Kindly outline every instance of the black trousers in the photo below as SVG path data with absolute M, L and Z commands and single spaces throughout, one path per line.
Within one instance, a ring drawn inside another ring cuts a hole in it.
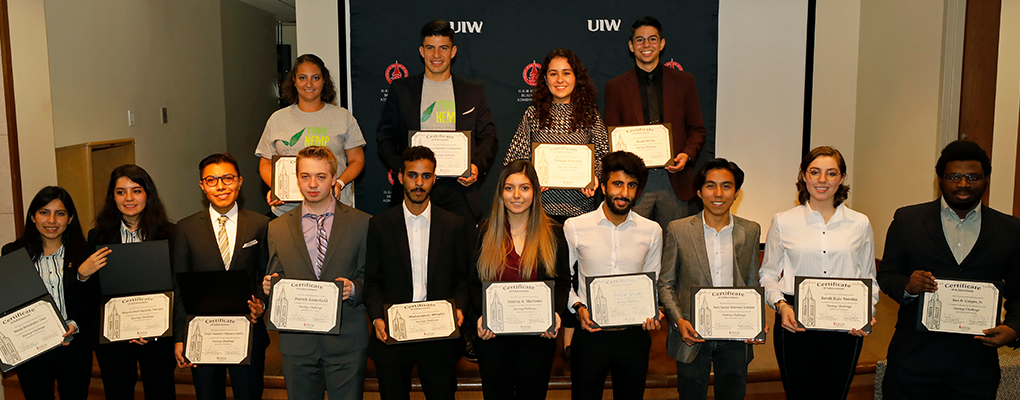
M 92 350 L 87 346 L 79 344 L 59 347 L 26 362 L 16 368 L 21 388 L 26 400 L 54 400 L 54 383 L 56 383 L 58 393 L 60 398 L 66 400 L 85 400 L 88 396 L 92 367 Z
M 747 355 L 749 344 L 737 341 L 708 341 L 702 344 L 694 360 L 687 364 L 677 361 L 677 376 L 679 400 L 706 400 L 710 378 L 713 368 L 715 372 L 714 399 L 719 400 L 739 400 L 745 398 L 747 371 Z
M 176 368 L 173 338 L 160 338 L 156 340 L 150 340 L 145 346 L 124 342 L 98 345 L 96 355 L 101 371 L 106 400 L 133 400 L 139 369 L 141 373 L 140 377 L 143 384 L 145 400 L 170 400 L 176 398 L 174 372 Z
M 237 400 L 258 400 L 262 398 L 264 387 L 265 352 L 270 340 L 264 324 L 256 324 L 254 329 L 250 365 L 243 366 L 207 365 L 201 365 L 191 369 L 194 381 L 197 400 L 226 400 L 226 376 L 229 371 L 233 396 Z
M 618 331 L 601 331 L 592 333 L 580 328 L 576 329 L 572 342 L 571 368 L 572 400 L 602 399 L 607 374 L 612 373 L 613 399 L 642 399 L 645 390 L 651 341 L 649 334 L 638 326 Z
M 782 328 L 781 319 L 777 318 L 773 329 L 775 351 L 787 399 L 793 400 L 808 399 L 845 399 L 853 379 L 864 339 L 844 332 L 810 331 L 791 333 Z
M 444 339 L 444 340 L 386 345 L 385 351 L 389 353 L 383 362 L 374 360 L 379 387 L 379 395 L 382 400 L 410 400 L 411 382 L 411 372 L 416 365 L 424 394 L 428 400 L 453 400 L 457 387 L 455 367 L 461 356 L 460 351 L 462 343 L 459 339 Z
M 546 398 L 556 346 L 556 339 L 547 339 L 537 336 L 500 336 L 491 340 L 477 340 L 478 360 L 484 398 L 488 400 L 497 400 L 530 399 L 541 400 Z

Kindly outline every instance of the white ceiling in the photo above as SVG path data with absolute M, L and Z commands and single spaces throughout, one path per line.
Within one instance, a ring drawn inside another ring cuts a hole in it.
M 266 11 L 271 13 L 279 17 L 289 17 L 293 18 L 295 15 L 295 0 L 240 0 L 240 1 Z

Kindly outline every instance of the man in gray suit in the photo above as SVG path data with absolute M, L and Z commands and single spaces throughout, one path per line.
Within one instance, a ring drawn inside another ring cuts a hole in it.
M 758 263 L 760 232 L 760 224 L 731 215 L 730 210 L 744 180 L 744 172 L 734 163 L 721 157 L 710 161 L 700 168 L 694 179 L 695 188 L 704 205 L 704 211 L 690 217 L 673 221 L 669 224 L 663 246 L 661 274 L 658 279 L 659 296 L 670 322 L 667 343 L 667 353 L 677 360 L 678 393 L 680 399 L 706 399 L 710 375 L 715 363 L 715 399 L 743 399 L 746 385 L 747 365 L 753 358 L 752 344 L 760 344 L 765 342 L 749 340 L 743 343 L 730 341 L 704 341 L 689 322 L 692 314 L 691 291 L 694 286 L 725 287 L 758 286 Z
M 281 332 L 279 336 L 279 349 L 282 355 L 282 369 L 286 382 L 288 398 L 297 400 L 312 399 L 322 400 L 325 390 L 331 400 L 363 398 L 367 352 L 368 332 L 365 320 L 365 308 L 362 302 L 364 272 L 369 215 L 341 203 L 331 195 L 337 178 L 337 159 L 327 147 L 311 146 L 298 152 L 297 171 L 298 183 L 304 200 L 302 204 L 269 223 L 268 235 L 269 257 L 268 274 L 263 281 L 263 289 L 268 296 L 272 275 L 292 279 L 343 282 L 342 301 L 342 320 L 339 336 Z

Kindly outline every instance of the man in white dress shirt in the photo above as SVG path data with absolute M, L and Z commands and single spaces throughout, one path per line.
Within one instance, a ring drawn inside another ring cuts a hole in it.
M 634 203 L 645 185 L 648 173 L 643 161 L 632 153 L 619 151 L 606 155 L 602 161 L 602 189 L 607 199 L 597 210 L 567 220 L 564 229 L 569 251 L 569 263 L 576 271 L 580 283 L 578 289 L 570 291 L 569 298 L 572 312 L 577 314 L 582 329 L 573 337 L 571 373 L 573 399 L 602 399 L 606 376 L 611 370 L 613 378 L 613 397 L 621 399 L 643 399 L 651 339 L 646 331 L 658 329 L 662 313 L 658 312 L 656 318 L 649 318 L 639 327 L 608 329 L 594 328 L 587 305 L 585 277 L 653 272 L 657 276 L 661 266 L 662 230 L 658 224 L 631 211 Z

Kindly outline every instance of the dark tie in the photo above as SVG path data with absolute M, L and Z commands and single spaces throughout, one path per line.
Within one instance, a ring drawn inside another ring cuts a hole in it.
M 661 108 L 659 103 L 660 99 L 658 87 L 654 81 L 654 74 L 647 74 L 648 83 L 647 90 L 648 117 L 649 119 L 648 123 L 653 124 L 661 122 Z

